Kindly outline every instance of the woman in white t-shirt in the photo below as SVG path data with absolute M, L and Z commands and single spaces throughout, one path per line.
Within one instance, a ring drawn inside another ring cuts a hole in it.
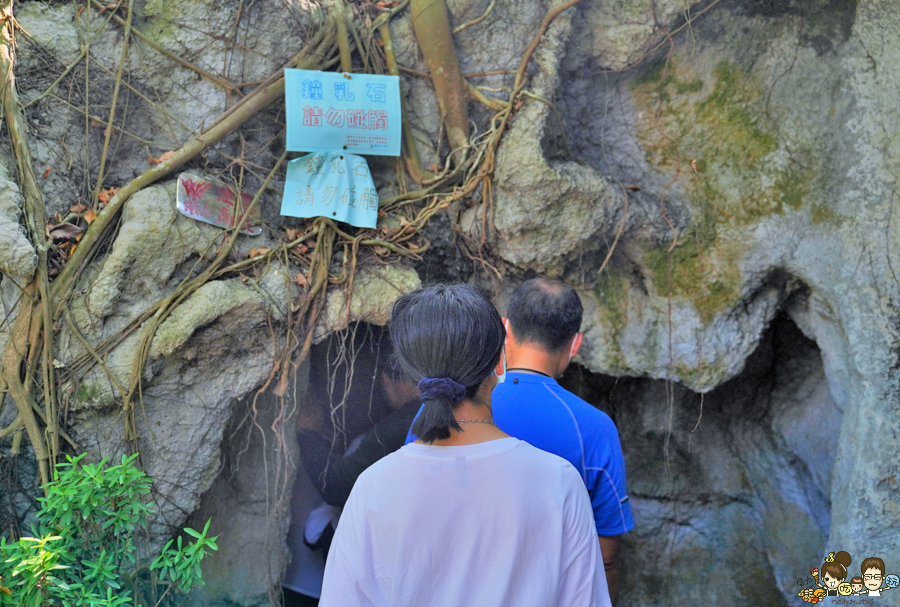
M 588 495 L 576 470 L 567 461 L 508 436 L 492 422 L 490 392 L 505 375 L 505 332 L 499 315 L 484 292 L 465 285 L 434 285 L 401 297 L 392 309 L 391 334 L 398 362 L 419 384 L 424 407 L 411 430 L 421 439 L 381 459 L 358 478 L 344 509 L 327 561 L 320 607 L 382 607 L 606 607 L 610 602 Z

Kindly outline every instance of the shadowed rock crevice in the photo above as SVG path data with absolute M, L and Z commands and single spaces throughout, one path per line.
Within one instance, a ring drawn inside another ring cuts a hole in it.
M 778 315 L 739 375 L 704 395 L 658 380 L 618 378 L 594 374 L 579 366 L 568 371 L 562 383 L 608 413 L 618 425 L 629 476 L 629 492 L 637 526 L 626 538 L 621 554 L 625 578 L 621 606 L 660 604 L 672 596 L 719 604 L 788 605 L 797 579 L 819 558 L 831 525 L 831 475 L 842 414 L 828 393 L 820 351 L 786 315 Z M 735 582 L 722 583 L 723 569 L 734 573 Z M 653 571 L 665 571 L 666 583 L 659 586 Z

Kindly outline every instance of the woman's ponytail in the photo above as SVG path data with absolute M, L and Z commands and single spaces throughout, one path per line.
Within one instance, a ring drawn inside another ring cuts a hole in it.
M 412 433 L 425 443 L 431 443 L 437 440 L 448 439 L 451 435 L 451 430 L 461 430 L 453 412 L 455 405 L 467 396 L 468 388 L 450 378 L 423 378 L 417 383 L 424 406 L 411 429 Z

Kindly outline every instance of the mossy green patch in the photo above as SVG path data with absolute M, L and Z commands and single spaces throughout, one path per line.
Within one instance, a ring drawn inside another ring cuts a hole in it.
M 601 312 L 602 323 L 610 332 L 614 340 L 628 323 L 628 308 L 630 283 L 628 276 L 620 272 L 608 270 L 600 274 L 593 287 L 597 302 Z M 605 362 L 609 373 L 620 369 L 623 371 L 628 368 L 627 361 L 616 343 L 605 344 L 605 352 L 608 358 Z
M 818 202 L 811 206 L 811 218 L 813 223 L 816 224 L 838 221 L 840 217 L 831 207 L 826 204 Z
M 744 248 L 728 241 L 703 241 L 692 238 L 683 241 L 670 252 L 664 247 L 654 249 L 645 254 L 644 261 L 650 272 L 655 290 L 660 295 L 689 299 L 705 324 L 711 322 L 717 313 L 731 308 L 740 301 L 741 276 L 738 264 Z
M 598 303 L 605 313 L 611 327 L 617 331 L 625 327 L 627 323 L 627 302 L 629 285 L 627 277 L 617 272 L 613 273 L 607 270 L 599 275 L 594 284 L 594 290 Z
M 739 267 L 741 256 L 752 245 L 748 228 L 773 215 L 781 215 L 808 207 L 813 213 L 814 221 L 829 221 L 827 210 L 809 203 L 817 172 L 810 168 L 820 165 L 812 146 L 782 145 L 777 131 L 767 112 L 768 92 L 763 82 L 753 73 L 727 59 L 706 67 L 675 52 L 665 61 L 661 61 L 633 80 L 630 88 L 637 110 L 637 135 L 649 164 L 662 175 L 672 175 L 677 171 L 678 181 L 687 195 L 691 213 L 690 227 L 680 236 L 681 242 L 672 252 L 672 268 L 670 276 L 667 245 L 648 252 L 644 258 L 657 294 L 688 298 L 706 322 L 740 300 L 741 277 Z
M 676 92 L 679 94 L 683 94 L 699 92 L 703 88 L 704 84 L 700 79 L 688 82 L 676 82 Z
M 76 400 L 79 402 L 89 404 L 96 402 L 102 395 L 102 388 L 94 383 L 80 383 L 76 396 Z

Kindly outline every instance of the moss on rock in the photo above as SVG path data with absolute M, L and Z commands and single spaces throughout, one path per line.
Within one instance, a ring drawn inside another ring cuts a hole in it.
M 758 77 L 731 60 L 722 60 L 705 66 L 675 53 L 632 80 L 632 95 L 637 111 L 637 135 L 651 167 L 662 174 L 674 174 L 687 196 L 692 216 L 690 225 L 679 237 L 680 242 L 671 253 L 672 267 L 669 271 L 669 244 L 664 242 L 643 256 L 658 295 L 682 297 L 692 302 L 702 319 L 707 322 L 739 301 L 742 278 L 738 265 L 744 253 L 752 247 L 749 228 L 773 215 L 782 215 L 808 207 L 815 222 L 832 220 L 828 210 L 808 202 L 816 175 L 809 167 L 816 166 L 813 149 L 783 144 L 767 113 L 768 91 Z

